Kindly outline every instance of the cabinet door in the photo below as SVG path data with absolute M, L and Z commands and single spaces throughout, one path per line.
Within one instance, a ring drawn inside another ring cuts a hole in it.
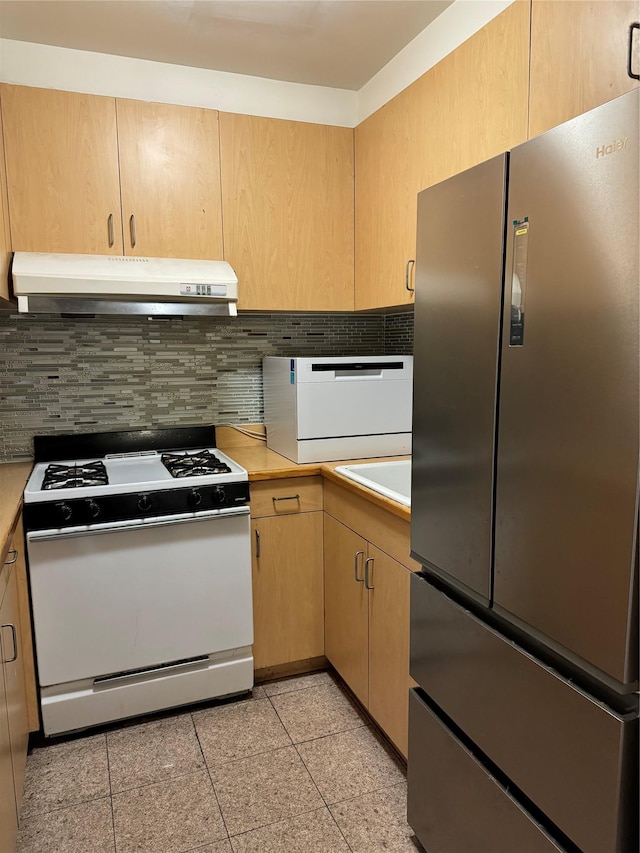
M 322 542 L 323 521 L 322 512 L 310 512 L 297 515 L 260 518 L 252 522 L 253 545 L 254 667 L 260 669 L 324 655 L 324 616 Z
M 515 2 L 425 74 L 418 82 L 422 102 L 424 106 L 427 138 L 422 166 L 422 186 L 427 187 L 499 154 L 527 140 L 529 53 L 529 0 L 517 0 Z
M 367 545 L 366 541 L 331 516 L 325 515 L 324 544 L 325 612 L 325 652 L 326 656 L 361 702 L 367 707 L 369 698 L 368 675 L 368 595 L 364 583 L 364 561 Z
M 407 262 L 415 257 L 416 221 L 416 197 L 421 188 L 421 173 L 422 151 L 426 143 L 423 130 L 421 94 L 418 86 L 414 83 L 360 124 L 355 130 L 355 241 L 356 245 L 355 306 L 356 310 L 412 303 L 412 294 L 406 287 Z M 414 286 L 410 275 L 409 286 Z
M 225 258 L 236 270 L 239 280 L 239 307 L 245 309 L 276 310 L 353 310 L 354 221 L 353 180 L 353 129 L 257 117 L 220 113 L 222 192 L 225 239 Z
M 8 718 L 16 802 L 19 809 L 23 790 L 29 731 L 25 682 L 21 645 L 21 633 L 17 579 L 17 574 L 14 569 L 11 574 L 0 612 L 1 647 L 5 681 L 7 714 Z
M 11 742 L 7 706 L 8 691 L 5 685 L 5 667 L 0 662 L 0 851 L 13 851 L 17 832 L 17 811 L 13 771 Z M 5 651 L 4 632 L 0 632 L 0 661 L 10 654 Z M 3 606 L 0 610 L 0 619 L 4 619 L 5 610 L 4 605 L 7 595 L 6 590 L 2 602 Z M 5 566 L 3 571 L 10 571 L 9 567 Z M 9 650 L 12 643 L 9 637 Z
M 1 112 L 0 115 L 0 298 L 8 299 L 9 295 L 9 266 L 11 258 L 11 242 L 9 224 L 7 189 Z
M 120 198 L 115 102 L 113 98 L 19 86 L 3 85 L 1 90 L 12 248 L 16 251 L 112 254 L 122 254 Z
M 218 123 L 218 112 L 213 110 L 117 99 L 118 132 L 125 254 L 135 256 L 184 258 L 221 260 L 223 256 Z
M 368 556 L 373 559 L 369 564 L 368 576 L 369 588 L 369 710 L 371 714 L 406 758 L 408 748 L 408 704 L 409 688 L 413 683 L 409 675 L 409 595 L 410 571 L 374 546 L 369 544 Z
M 629 27 L 632 22 L 640 22 L 640 0 L 576 0 L 570 3 L 563 0 L 533 0 L 531 20 L 531 64 L 529 138 L 533 137 L 557 125 L 604 103 L 638 86 L 638 81 L 629 77 L 627 71 L 629 40 Z M 632 62 L 635 73 L 640 73 L 640 33 L 635 31 Z

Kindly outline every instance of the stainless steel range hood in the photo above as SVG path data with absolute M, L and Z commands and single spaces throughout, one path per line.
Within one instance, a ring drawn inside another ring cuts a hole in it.
M 170 315 L 237 316 L 238 280 L 231 266 L 225 261 L 192 260 L 72 254 L 18 253 L 14 255 L 12 268 L 13 288 L 20 313 L 52 313 L 166 316 Z

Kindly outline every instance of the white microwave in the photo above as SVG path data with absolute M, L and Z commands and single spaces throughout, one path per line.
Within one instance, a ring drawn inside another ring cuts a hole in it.
M 264 403 L 268 447 L 296 463 L 318 462 L 392 455 L 411 454 L 412 402 L 412 355 L 356 357 L 264 357 L 263 364 Z

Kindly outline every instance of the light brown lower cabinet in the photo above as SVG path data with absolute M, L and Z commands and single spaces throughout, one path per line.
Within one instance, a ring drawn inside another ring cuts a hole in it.
M 319 477 L 268 481 L 251 485 L 253 610 L 254 614 L 254 666 L 257 671 L 300 661 L 324 656 L 323 539 L 322 485 Z
M 409 676 L 409 582 L 411 570 L 400 563 L 329 514 L 325 513 L 325 654 L 350 688 L 402 754 L 406 757 L 408 746 L 408 692 L 412 682 Z

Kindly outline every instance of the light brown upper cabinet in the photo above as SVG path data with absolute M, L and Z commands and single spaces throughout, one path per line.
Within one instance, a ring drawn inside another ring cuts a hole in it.
M 12 247 L 14 251 L 28 251 L 107 254 L 122 252 L 122 242 L 115 100 L 111 98 L 4 84 L 1 91 Z
M 354 217 L 353 180 L 353 129 L 233 114 L 220 113 L 220 132 L 225 258 L 235 269 L 239 280 L 240 308 L 266 310 L 353 310 L 353 239 Z
M 10 234 L 6 176 L 1 114 L 0 115 L 0 299 L 9 299 L 9 284 L 8 277 L 11 254 L 11 239 Z
M 422 187 L 429 187 L 527 140 L 530 8 L 529 0 L 517 0 L 515 2 L 430 70 L 418 81 L 424 110 L 427 144 L 423 147 Z
M 517 1 L 410 86 L 356 128 L 356 309 L 403 305 L 412 302 L 412 261 L 415 257 L 417 194 L 420 190 L 527 140 L 529 29 L 529 0 Z
M 219 259 L 223 258 L 217 111 L 179 106 L 171 106 L 5 84 L 2 88 L 2 107 L 6 153 L 12 246 L 15 251 L 121 254 L 125 255 Z
M 125 254 L 135 256 L 205 259 L 223 259 L 220 184 L 218 113 L 213 110 L 116 99 Z
M 414 83 L 360 124 L 355 130 L 355 199 L 356 221 L 355 236 L 356 267 L 355 309 L 377 308 L 382 306 L 412 304 L 413 270 L 410 261 L 415 258 L 417 194 L 422 187 L 421 176 L 422 150 L 426 144 L 424 133 L 423 105 L 418 85 Z
M 640 21 L 640 0 L 605 0 L 567 2 L 563 0 L 533 0 L 531 22 L 531 69 L 529 137 L 533 137 L 557 125 L 604 103 L 638 86 L 639 82 L 628 75 L 627 66 L 631 49 L 631 65 L 635 74 L 640 73 L 640 33 L 637 29 L 630 35 L 630 24 Z

